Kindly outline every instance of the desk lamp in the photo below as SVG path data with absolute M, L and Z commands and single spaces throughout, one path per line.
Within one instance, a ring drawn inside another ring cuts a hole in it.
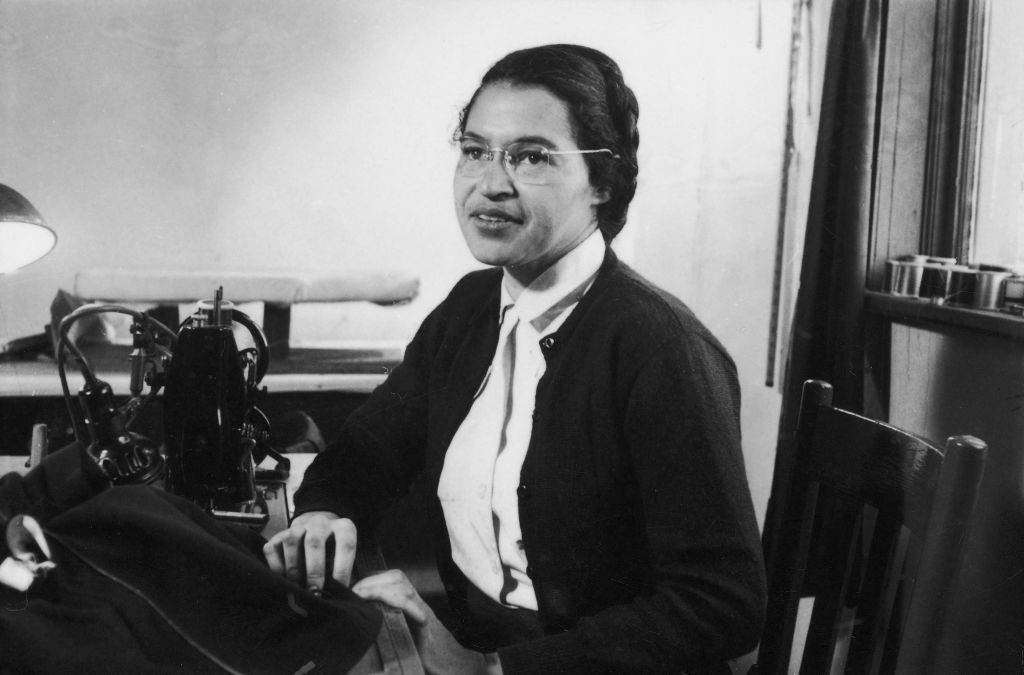
M 57 236 L 44 222 L 40 215 L 27 199 L 10 187 L 0 184 L 0 277 L 38 260 L 51 251 L 56 242 Z M 37 352 L 48 345 L 48 340 L 45 335 L 38 335 L 13 340 L 5 344 L 0 344 L 0 360 Z
M 0 275 L 19 269 L 45 256 L 56 243 L 56 234 L 47 227 L 39 214 L 27 199 L 11 188 L 0 183 Z M 25 592 L 37 576 L 54 566 L 50 560 L 37 565 L 36 554 L 25 544 L 40 544 L 43 559 L 49 558 L 49 551 L 38 524 L 31 516 L 18 515 L 8 521 L 0 515 L 0 523 L 5 525 L 6 537 L 14 557 L 9 557 L 0 564 L 0 583 Z
M 14 271 L 43 257 L 55 246 L 57 236 L 45 223 L 40 215 L 27 199 L 11 188 L 0 183 L 0 243 L 0 275 Z

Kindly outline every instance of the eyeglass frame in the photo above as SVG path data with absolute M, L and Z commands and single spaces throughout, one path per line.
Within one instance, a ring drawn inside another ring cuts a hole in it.
M 508 175 L 512 180 L 528 184 L 543 185 L 547 183 L 530 183 L 515 174 L 515 167 L 512 163 L 511 156 L 507 148 L 499 146 L 486 146 L 482 141 L 469 137 L 460 137 L 452 141 L 453 146 L 459 153 L 459 160 L 456 167 L 456 172 L 461 176 L 467 178 L 476 178 L 483 174 L 486 165 L 493 161 L 496 154 L 501 152 L 502 160 L 502 165 Z M 481 144 L 480 152 L 485 156 L 486 163 L 480 163 L 480 174 L 468 175 L 461 172 L 463 154 L 462 145 L 464 141 L 475 141 Z M 613 160 L 621 158 L 609 148 L 577 150 L 565 150 L 561 151 L 551 150 L 538 145 L 537 150 L 546 157 L 546 162 L 550 168 L 550 155 L 582 155 L 608 152 Z M 517 143 L 529 145 L 526 141 L 512 142 L 511 146 Z

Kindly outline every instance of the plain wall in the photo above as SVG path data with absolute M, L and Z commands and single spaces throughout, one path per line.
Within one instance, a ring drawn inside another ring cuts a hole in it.
M 970 434 L 987 442 L 989 450 L 956 591 L 949 604 L 945 636 L 934 666 L 935 673 L 999 673 L 1020 672 L 1024 614 L 1022 599 L 1024 560 L 1024 453 L 1020 453 L 1024 434 L 1024 354 L 1019 341 L 960 329 L 937 330 L 893 324 L 891 342 L 890 423 L 940 441 L 952 435 Z
M 618 61 L 641 104 L 640 186 L 617 250 L 633 267 L 689 304 L 729 349 L 738 365 L 744 396 L 742 420 L 747 466 L 759 521 L 763 522 L 773 462 L 781 395 L 764 385 L 786 109 L 792 2 L 788 0 L 581 0 L 497 2 L 447 1 L 240 0 L 142 1 L 7 0 L 0 4 L 0 181 L 27 196 L 59 234 L 58 246 L 46 259 L 0 279 L 0 341 L 39 332 L 49 320 L 48 305 L 59 288 L 71 289 L 76 270 L 114 265 L 130 268 L 335 270 L 392 269 L 416 273 L 422 283 L 420 298 L 405 307 L 305 307 L 296 309 L 293 342 L 308 345 L 382 340 L 403 343 L 459 276 L 479 266 L 466 251 L 452 213 L 450 139 L 459 111 L 488 65 L 512 49 L 550 42 L 580 42 L 604 50 Z M 805 145 L 793 180 L 807 181 L 816 119 L 814 64 L 800 67 L 807 108 L 797 116 Z M 798 270 L 799 242 L 786 242 L 783 313 L 787 315 Z M 790 232 L 803 230 L 800 195 L 791 203 Z M 825 45 L 819 12 L 817 45 Z

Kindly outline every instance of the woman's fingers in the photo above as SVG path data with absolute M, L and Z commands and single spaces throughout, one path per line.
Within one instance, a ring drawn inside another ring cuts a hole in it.
M 270 570 L 276 574 L 284 576 L 284 566 L 283 553 L 278 538 L 279 533 L 266 542 L 263 547 L 263 554 Z
M 286 578 L 295 583 L 302 584 L 304 579 L 304 561 L 302 553 L 302 543 L 305 532 L 304 528 L 298 528 L 293 526 L 283 532 L 282 545 L 285 573 Z
M 362 579 L 352 586 L 353 592 L 365 599 L 378 601 L 402 611 L 406 617 L 418 625 L 425 625 L 431 617 L 432 612 L 415 589 L 404 573 L 399 570 L 389 570 Z
M 426 672 L 431 674 L 484 673 L 501 673 L 500 663 L 495 656 L 493 664 L 481 653 L 463 647 L 440 621 L 420 596 L 403 572 L 399 570 L 390 570 L 360 580 L 351 589 L 365 599 L 378 601 L 403 611 L 409 622 L 414 641 Z
M 296 583 L 316 591 L 323 590 L 330 558 L 334 555 L 330 564 L 331 576 L 348 586 L 355 557 L 357 542 L 356 528 L 352 521 L 327 512 L 304 513 L 296 519 L 289 528 L 271 537 L 263 548 L 264 555 L 270 569 Z
M 357 531 L 353 522 L 346 518 L 331 521 L 334 545 L 332 572 L 332 577 L 346 587 L 350 585 L 351 577 L 357 550 Z
M 304 582 L 308 589 L 319 593 L 324 588 L 328 550 L 328 542 L 333 532 L 327 523 L 317 521 L 308 524 L 302 536 L 302 543 L 301 552 L 304 569 Z

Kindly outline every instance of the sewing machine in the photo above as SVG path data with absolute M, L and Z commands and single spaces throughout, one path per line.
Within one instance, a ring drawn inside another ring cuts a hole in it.
M 145 313 L 117 305 L 85 305 L 70 313 L 59 324 L 56 357 L 59 375 L 78 440 L 84 448 L 83 461 L 86 472 L 115 485 L 161 483 L 167 490 L 197 503 L 215 518 L 264 526 L 269 517 L 265 499 L 256 487 L 256 466 L 268 455 L 278 461 L 269 478 L 287 478 L 290 462 L 274 448 L 269 420 L 257 404 L 261 394 L 259 387 L 270 361 L 266 340 L 258 324 L 223 298 L 219 287 L 212 300 L 198 302 L 197 310 L 174 331 Z M 129 399 L 118 404 L 111 385 L 96 376 L 86 356 L 68 336 L 77 322 L 83 318 L 108 312 L 126 314 L 132 318 Z M 154 400 L 163 388 L 163 445 L 131 428 L 142 409 Z M 76 399 L 70 393 L 65 372 L 68 353 L 72 354 L 85 382 Z M 250 344 L 240 349 L 234 335 L 238 328 L 244 329 Z
M 259 405 L 267 392 L 260 387 L 269 365 L 269 352 L 260 327 L 224 299 L 219 288 L 211 300 L 200 302 L 194 312 L 175 331 L 144 313 L 116 305 L 87 305 L 72 312 L 60 322 L 56 359 L 62 390 L 81 448 L 83 469 L 97 479 L 114 485 L 155 484 L 197 503 L 214 518 L 247 524 L 270 536 L 288 525 L 291 497 L 313 453 L 284 455 L 276 445 L 270 421 Z M 77 320 L 106 311 L 130 315 L 133 347 L 129 356 L 128 398 L 117 397 L 111 384 L 97 376 L 87 355 L 69 337 Z M 384 620 L 375 651 L 371 650 L 355 672 L 423 672 L 402 612 L 384 608 Z M 157 442 L 135 428 L 145 409 L 156 401 L 162 390 L 162 442 Z M 366 575 L 384 569 L 383 559 L 372 545 L 365 541 L 357 560 L 357 572 Z M 85 382 L 76 396 L 71 394 L 65 366 L 73 359 Z M 32 436 L 33 456 L 42 457 L 47 447 L 45 425 L 37 425 Z

